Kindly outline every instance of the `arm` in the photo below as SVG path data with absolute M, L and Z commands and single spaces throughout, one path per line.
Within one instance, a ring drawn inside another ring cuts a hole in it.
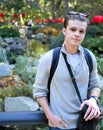
M 89 96 L 88 100 L 83 101 L 83 103 L 81 105 L 80 109 L 82 109 L 84 105 L 87 105 L 88 107 L 86 114 L 84 115 L 84 119 L 86 120 L 90 120 L 94 118 L 98 118 L 100 115 L 100 111 L 98 105 L 98 101 L 97 103 L 98 98 L 100 95 L 100 89 L 101 91 L 100 87 L 100 83 L 97 69 L 97 62 L 95 56 L 94 57 L 93 53 L 91 53 L 93 64 L 93 69 L 89 78 L 89 82 L 88 93 L 88 98 Z
M 62 125 L 65 129 L 67 127 L 66 123 L 59 117 L 58 117 L 51 112 L 50 109 L 48 102 L 46 97 L 38 97 L 37 100 L 43 109 L 46 116 L 49 122 L 52 127 L 59 127 L 57 126 Z
M 90 91 L 90 98 L 87 100 L 83 101 L 83 103 L 81 105 L 80 109 L 82 109 L 84 105 L 87 105 L 88 107 L 87 111 L 84 116 L 84 119 L 87 120 L 85 121 L 90 120 L 94 118 L 98 118 L 100 115 L 100 111 L 96 100 L 98 100 L 94 98 L 94 95 L 97 99 L 99 97 L 100 93 L 100 89 L 98 88 L 96 88 Z

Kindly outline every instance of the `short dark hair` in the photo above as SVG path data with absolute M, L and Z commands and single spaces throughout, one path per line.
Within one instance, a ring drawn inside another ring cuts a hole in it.
M 65 16 L 64 23 L 64 27 L 65 29 L 68 25 L 69 20 L 78 20 L 83 22 L 87 22 L 85 23 L 89 24 L 89 19 L 86 17 L 88 16 L 82 13 L 71 11 L 73 12 L 69 12 L 68 15 Z

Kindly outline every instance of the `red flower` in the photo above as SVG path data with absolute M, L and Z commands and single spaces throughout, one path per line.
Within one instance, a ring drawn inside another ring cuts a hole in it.
M 0 17 L 4 18 L 5 15 L 2 13 L 0 13 Z
M 103 16 L 99 15 L 96 15 L 96 17 L 95 15 L 91 21 L 91 23 L 102 23 L 103 21 Z
M 55 19 L 57 20 L 55 21 L 60 23 L 61 21 L 61 19 Z
M 48 20 L 46 19 L 42 21 L 45 23 L 48 23 Z
M 18 14 L 14 14 L 14 18 L 18 18 Z
M 39 19 L 34 21 L 37 23 L 41 23 L 43 21 Z
M 60 23 L 64 23 L 64 18 L 60 18 L 56 19 L 56 22 Z
M 22 16 L 22 18 L 25 18 L 26 16 L 27 15 L 23 13 Z
M 51 19 L 50 22 L 53 23 L 56 21 L 53 19 Z

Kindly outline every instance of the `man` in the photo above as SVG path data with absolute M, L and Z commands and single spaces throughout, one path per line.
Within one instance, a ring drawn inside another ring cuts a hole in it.
M 88 105 L 88 109 L 84 117 L 85 121 L 90 120 L 93 118 L 98 118 L 100 114 L 100 112 L 96 101 L 100 94 L 100 88 L 98 75 L 97 70 L 97 64 L 96 59 L 92 52 L 90 50 L 89 52 L 91 55 L 93 63 L 93 69 L 89 78 L 89 69 L 84 56 L 83 49 L 81 45 L 82 42 L 85 36 L 87 28 L 89 22 L 87 18 L 86 18 L 84 14 L 76 12 L 70 12 L 65 18 L 64 22 L 64 26 L 62 30 L 62 31 L 64 35 L 65 36 L 63 45 L 61 49 L 58 65 L 57 67 L 51 83 L 50 90 L 50 105 L 49 105 L 47 100 L 48 86 L 47 86 L 49 74 L 50 74 L 50 70 L 52 59 L 53 50 L 51 50 L 44 55 L 40 60 L 40 63 L 39 63 L 36 77 L 35 82 L 33 89 L 33 94 L 36 99 L 37 97 L 37 99 L 44 111 L 49 123 L 49 130 L 77 130 L 77 122 L 79 114 L 79 111 L 82 109 L 85 104 Z M 76 92 L 73 85 L 72 81 L 62 54 L 63 51 L 66 54 L 67 60 L 70 65 L 77 83 L 83 101 L 82 105 L 79 100 Z M 88 95 L 90 97 L 87 99 Z M 89 82 L 89 87 L 88 85 Z

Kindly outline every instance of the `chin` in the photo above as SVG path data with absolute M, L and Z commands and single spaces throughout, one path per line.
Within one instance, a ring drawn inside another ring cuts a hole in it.
M 70 45 L 75 46 L 79 46 L 80 44 L 81 43 L 77 44 L 75 43 Z

